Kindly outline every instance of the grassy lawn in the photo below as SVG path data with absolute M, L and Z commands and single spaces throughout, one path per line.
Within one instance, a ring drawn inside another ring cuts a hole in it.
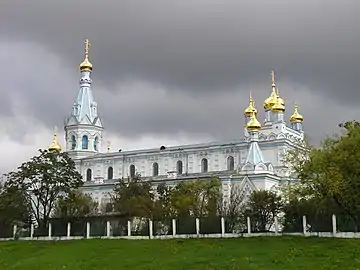
M 279 269 L 283 270 L 298 269 L 304 270 L 335 269 L 347 270 L 354 269 L 360 269 L 360 240 L 352 239 L 338 239 L 290 237 L 255 237 L 253 238 L 223 239 L 145 240 L 87 240 L 48 242 L 30 242 L 26 241 L 20 242 L 0 242 L 0 269 L 50 270 L 55 269 L 77 270 L 84 269 L 88 270 L 93 269 L 154 269 L 158 270 L 163 269 L 169 270 L 174 269 L 194 270 L 207 269 Z

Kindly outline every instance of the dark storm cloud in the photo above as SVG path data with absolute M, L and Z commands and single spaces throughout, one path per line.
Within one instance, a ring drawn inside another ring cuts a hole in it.
M 110 1 L 97 1 L 75 0 L 71 1 L 3 0 L 0 9 L 0 39 L 4 42 L 33 42 L 45 47 L 49 51 L 61 57 L 63 66 L 69 67 L 65 76 L 59 68 L 55 87 L 50 79 L 55 73 L 39 76 L 47 68 L 42 65 L 50 62 L 46 59 L 38 59 L 39 67 L 33 67 L 32 73 L 38 74 L 38 84 L 42 80 L 44 85 L 28 84 L 36 90 L 57 87 L 63 90 L 56 93 L 57 104 L 51 104 L 54 94 L 43 90 L 38 98 L 28 93 L 27 99 L 33 104 L 32 110 L 37 117 L 49 123 L 70 109 L 77 85 L 75 68 L 81 60 L 84 37 L 92 39 L 91 56 L 94 66 L 94 84 L 103 91 L 95 94 L 108 127 L 127 135 L 134 134 L 164 132 L 172 133 L 181 130 L 189 132 L 202 131 L 225 137 L 231 137 L 242 126 L 241 111 L 246 102 L 249 89 L 259 97 L 258 107 L 269 92 L 269 72 L 273 67 L 277 70 L 279 77 L 301 86 L 284 89 L 279 85 L 282 92 L 301 95 L 302 88 L 314 93 L 319 99 L 325 96 L 329 103 L 357 105 L 360 99 L 359 91 L 360 33 L 357 29 L 360 22 L 360 1 L 311 0 L 255 0 L 251 1 L 229 0 L 197 0 L 193 1 L 167 0 L 138 1 L 134 0 Z M 122 98 L 128 90 L 135 93 L 131 100 L 135 103 L 142 100 L 130 117 L 128 111 L 133 108 Z M 148 82 L 149 91 L 144 86 L 141 93 L 129 86 L 128 81 Z M 162 95 L 153 89 L 155 84 L 166 93 Z M 317 105 L 307 108 L 307 113 L 318 110 Z M 249 84 L 256 85 L 255 89 L 250 89 Z M 73 66 L 74 75 L 68 73 Z M 315 101 L 309 94 L 303 95 Z

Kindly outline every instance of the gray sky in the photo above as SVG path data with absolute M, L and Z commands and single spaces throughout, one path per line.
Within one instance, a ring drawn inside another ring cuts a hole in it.
M 360 37 L 360 1 L 356 0 L 192 0 L 107 0 L 97 1 L 75 0 L 52 1 L 46 0 L 2 0 L 0 6 L 0 113 L 1 127 L 0 142 L 2 163 L 0 171 L 11 168 L 35 153 L 37 148 L 50 144 L 53 125 L 62 129 L 64 117 L 69 113 L 78 91 L 78 65 L 83 59 L 83 39 L 87 37 L 91 43 L 91 60 L 94 66 L 93 89 L 106 129 L 106 139 L 111 141 L 114 149 L 126 149 L 158 146 L 164 144 L 188 143 L 241 137 L 243 132 L 243 110 L 248 102 L 249 91 L 252 91 L 258 109 L 262 111 L 262 103 L 270 93 L 270 69 L 276 69 L 278 87 L 287 104 L 287 117 L 292 113 L 294 101 L 298 102 L 305 119 L 305 128 L 312 141 L 317 142 L 326 135 L 334 132 L 339 122 L 357 118 L 359 113 Z

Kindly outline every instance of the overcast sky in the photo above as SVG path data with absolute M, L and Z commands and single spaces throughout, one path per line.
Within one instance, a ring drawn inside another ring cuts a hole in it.
M 69 114 L 79 88 L 78 64 L 83 60 L 83 38 L 89 38 L 91 43 L 90 57 L 93 64 L 93 92 L 106 129 L 105 141 L 110 140 L 114 150 L 240 138 L 243 134 L 243 111 L 248 102 L 249 91 L 252 91 L 258 109 L 262 111 L 262 104 L 271 92 L 270 71 L 275 68 L 280 93 L 287 103 L 287 117 L 292 113 L 294 102 L 298 103 L 305 120 L 305 129 L 311 140 L 316 143 L 323 137 L 336 131 L 339 122 L 358 118 L 360 97 L 360 0 L 354 0 L 116 0 L 89 1 L 85 0 L 2 0 L 0 4 L 0 150 L 0 173 L 12 169 L 50 143 L 54 124 L 62 131 L 64 117 Z

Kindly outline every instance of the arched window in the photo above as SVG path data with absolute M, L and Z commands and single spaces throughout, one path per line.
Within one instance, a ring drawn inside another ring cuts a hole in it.
M 82 138 L 82 149 L 88 149 L 88 136 L 86 135 L 85 134 Z
M 91 181 L 92 179 L 92 171 L 89 167 L 89 169 L 87 169 L 86 174 L 86 181 Z
M 135 175 L 135 165 L 130 165 L 130 177 L 134 177 Z
M 72 135 L 71 138 L 71 150 L 74 150 L 76 147 L 76 139 L 75 135 Z
M 208 160 L 205 158 L 204 157 L 201 161 L 201 172 L 204 173 L 208 172 Z
M 94 140 L 94 150 L 97 151 L 98 151 L 98 136 L 96 136 Z
M 227 159 L 227 170 L 232 171 L 234 170 L 234 158 L 233 156 L 229 156 Z
M 176 165 L 177 169 L 177 173 L 179 174 L 182 174 L 183 172 L 183 162 L 180 160 L 177 161 L 177 167 Z
M 154 163 L 153 164 L 153 176 L 158 176 L 159 174 L 159 166 L 157 162 L 156 162 Z
M 105 207 L 105 213 L 111 213 L 113 210 L 113 205 L 111 203 L 107 203 Z
M 113 179 L 113 167 L 109 167 L 108 170 L 108 179 Z

